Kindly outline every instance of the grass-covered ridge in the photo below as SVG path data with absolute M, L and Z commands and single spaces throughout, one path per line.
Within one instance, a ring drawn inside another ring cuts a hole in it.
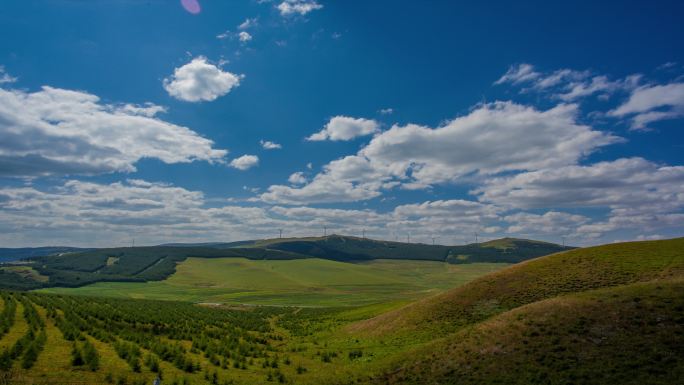
M 651 280 L 677 277 L 684 274 L 684 237 L 670 240 L 620 243 L 573 250 L 527 261 L 478 279 L 463 286 L 385 314 L 353 326 L 355 332 L 379 336 L 415 332 L 425 333 L 430 338 L 436 333 L 445 333 L 483 320 L 493 315 L 530 303 L 564 294 Z
M 569 249 L 565 247 L 549 243 L 515 239 L 504 239 L 505 247 L 494 247 L 489 243 L 460 246 L 449 246 L 381 241 L 362 238 L 332 235 L 325 237 L 278 239 L 224 243 L 192 244 L 175 244 L 162 246 L 111 248 L 61 253 L 30 258 L 26 263 L 36 274 L 0 274 L 0 288 L 25 290 L 46 287 L 78 287 L 97 282 L 144 282 L 164 280 L 175 272 L 177 264 L 189 258 L 229 258 L 240 257 L 252 260 L 295 260 L 313 258 L 355 263 L 384 259 L 437 261 L 453 264 L 484 263 L 515 263 L 531 258 Z M 45 276 L 48 280 L 33 280 L 32 277 Z
M 477 384 L 501 383 L 524 384 L 675 384 L 684 373 L 684 238 L 662 241 L 624 243 L 569 251 L 535 259 L 486 275 L 459 287 L 397 309 L 397 302 L 385 301 L 359 307 L 308 307 L 196 305 L 185 302 L 121 299 L 92 296 L 72 296 L 37 293 L 1 292 L 0 319 L 0 375 L 8 366 L 17 381 L 47 383 L 63 381 L 133 384 L 148 383 L 161 372 L 165 384 L 267 384 L 274 383 L 346 385 L 355 384 Z M 178 272 L 190 268 L 177 284 L 181 294 L 194 284 L 198 290 L 210 290 L 212 285 L 226 284 L 219 264 L 243 264 L 229 267 L 242 283 L 280 292 L 284 287 L 267 288 L 280 275 L 296 285 L 336 286 L 351 277 L 360 287 L 369 283 L 375 269 L 388 270 L 381 278 L 389 286 L 406 279 L 416 284 L 439 280 L 446 286 L 452 270 L 432 270 L 436 265 L 449 269 L 471 268 L 478 264 L 460 265 L 429 261 L 375 260 L 359 264 L 317 259 L 286 261 L 192 258 L 178 265 Z M 251 274 L 268 272 L 268 279 L 257 282 Z M 117 264 L 117 259 L 107 259 L 109 266 Z
M 380 384 L 527 384 L 676 384 L 684 377 L 684 280 L 639 283 L 558 297 L 523 306 L 467 328 L 419 349 L 400 354 L 393 362 L 395 369 L 377 377 L 374 382 Z

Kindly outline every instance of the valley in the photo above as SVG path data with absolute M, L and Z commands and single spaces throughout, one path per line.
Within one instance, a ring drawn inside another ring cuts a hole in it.
M 170 275 L 160 280 L 141 282 L 99 282 L 73 287 L 45 287 L 30 291 L 3 291 L 0 315 L 0 373 L 15 383 L 49 384 L 63 382 L 143 385 L 160 376 L 163 384 L 435 384 L 646 383 L 675 383 L 684 373 L 684 238 L 670 240 L 622 243 L 563 251 L 513 264 L 503 262 L 454 264 L 443 261 L 380 258 L 351 262 L 311 257 L 273 260 L 238 257 L 188 257 L 178 262 Z M 104 258 L 104 267 L 124 269 L 121 259 Z M 63 267 L 68 259 L 61 255 L 57 260 Z M 31 279 L 24 266 L 20 273 Z
M 164 300 L 177 300 L 193 302 L 291 306 L 355 306 L 390 301 L 406 302 L 458 286 L 478 277 L 506 267 L 507 263 L 480 263 L 456 265 L 434 261 L 376 260 L 360 263 L 347 263 L 314 258 L 293 260 L 250 260 L 243 258 L 190 258 L 178 264 L 176 272 L 164 280 L 149 282 L 101 282 L 76 288 L 47 288 L 38 291 L 48 293 Z

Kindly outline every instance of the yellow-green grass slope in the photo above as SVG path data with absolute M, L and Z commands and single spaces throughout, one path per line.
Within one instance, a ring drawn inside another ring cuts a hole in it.
M 620 243 L 572 250 L 527 261 L 479 278 L 465 285 L 411 304 L 368 320 L 350 326 L 349 331 L 368 337 L 385 337 L 409 335 L 413 338 L 433 338 L 437 335 L 451 332 L 520 306 L 560 295 L 657 279 L 666 279 L 684 276 L 684 237 L 670 240 Z
M 678 384 L 684 379 L 684 280 L 633 284 L 558 297 L 523 306 L 462 330 L 436 342 L 397 357 L 387 373 L 374 379 L 375 383 L 390 384 L 627 384 Z
M 670 240 L 614 244 L 570 251 L 528 261 L 483 277 L 463 286 L 350 326 L 347 331 L 360 338 L 405 345 L 426 342 L 393 358 L 380 376 L 374 378 L 377 383 L 463 384 L 474 383 L 671 383 L 684 374 L 684 272 L 684 238 Z

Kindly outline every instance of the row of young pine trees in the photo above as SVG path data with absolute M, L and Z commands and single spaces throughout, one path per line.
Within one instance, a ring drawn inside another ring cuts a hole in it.
M 220 381 L 217 370 L 211 370 L 210 365 L 226 370 L 230 368 L 246 370 L 248 366 L 259 365 L 254 361 L 263 359 L 268 381 L 286 383 L 284 375 L 278 368 L 276 360 L 268 360 L 271 355 L 268 340 L 276 337 L 267 333 L 269 329 L 266 319 L 270 316 L 269 309 L 250 312 L 220 312 L 206 310 L 195 306 L 186 309 L 181 305 L 160 305 L 164 308 L 141 310 L 146 304 L 131 302 L 84 301 L 80 299 L 36 294 L 0 292 L 4 305 L 0 314 L 0 339 L 12 329 L 20 303 L 27 326 L 27 332 L 11 346 L 0 352 L 0 373 L 12 373 L 17 364 L 28 371 L 33 367 L 47 340 L 45 322 L 38 312 L 36 305 L 45 310 L 46 318 L 59 329 L 64 339 L 71 343 L 70 361 L 73 367 L 96 371 L 100 369 L 100 354 L 86 335 L 111 345 L 119 357 L 128 363 L 133 373 L 140 373 L 143 364 L 160 379 L 163 375 L 160 366 L 160 360 L 165 360 L 186 373 L 204 372 L 204 381 L 215 385 L 232 383 L 226 380 Z M 192 340 L 191 352 L 204 355 L 208 361 L 206 368 L 197 361 L 188 358 L 186 349 L 179 343 L 167 342 L 161 336 L 171 341 Z M 129 379 L 120 374 L 116 379 L 111 373 L 104 376 L 107 382 L 119 385 L 129 384 Z M 187 379 L 177 380 L 166 382 L 172 385 L 187 383 Z M 154 315 L 166 321 L 160 323 L 154 320 Z M 305 369 L 298 367 L 296 373 L 304 373 Z M 149 352 L 143 356 L 141 347 Z M 127 306 L 134 306 L 138 311 L 134 311 Z M 143 384 L 139 378 L 134 384 Z M 283 363 L 289 365 L 289 359 Z

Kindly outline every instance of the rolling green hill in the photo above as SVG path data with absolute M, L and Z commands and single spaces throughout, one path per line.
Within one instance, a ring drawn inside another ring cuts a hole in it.
M 633 242 L 572 250 L 526 261 L 483 276 L 461 286 L 396 309 L 396 302 L 388 301 L 357 307 L 329 307 L 242 306 L 104 297 L 124 288 L 105 285 L 153 285 L 165 283 L 177 293 L 158 291 L 152 286 L 135 292 L 150 299 L 160 295 L 187 295 L 184 301 L 194 301 L 193 296 L 219 288 L 228 297 L 235 288 L 244 296 L 292 290 L 331 298 L 328 305 L 344 303 L 343 296 L 335 297 L 335 291 L 349 289 L 367 296 L 382 295 L 376 287 L 399 288 L 394 298 L 411 297 L 408 282 L 415 288 L 429 287 L 438 281 L 440 289 L 449 287 L 454 276 L 483 264 L 451 264 L 435 261 L 385 259 L 351 263 L 313 258 L 290 260 L 258 260 L 242 258 L 189 258 L 178 265 L 176 273 L 163 282 L 103 283 L 69 290 L 84 290 L 83 296 L 0 291 L 0 376 L 9 375 L 17 383 L 85 382 L 142 385 L 161 375 L 168 384 L 334 384 L 676 384 L 684 375 L 684 238 L 661 241 Z M 106 257 L 104 266 L 116 266 L 117 257 Z M 506 240 L 488 245 L 493 248 L 509 247 Z
M 684 237 L 672 240 L 622 243 L 574 250 L 526 261 L 475 280 L 463 286 L 347 326 L 347 333 L 370 344 L 373 340 L 408 348 L 387 362 L 383 374 L 374 377 L 370 382 L 386 384 L 478 384 L 482 383 L 541 384 L 591 383 L 596 384 L 674 384 L 684 373 L 684 244 Z
M 464 329 L 446 338 L 395 358 L 392 364 L 398 368 L 374 379 L 379 384 L 537 384 L 677 384 L 684 378 L 684 280 L 640 283 L 557 297 L 523 306 Z
M 527 261 L 478 279 L 466 285 L 415 303 L 354 326 L 355 331 L 378 336 L 411 333 L 425 334 L 429 338 L 481 321 L 489 317 L 523 305 L 564 294 L 651 280 L 678 277 L 684 275 L 684 237 L 672 240 L 622 243 L 573 250 Z
M 461 246 L 444 246 L 380 241 L 361 238 L 332 235 L 325 237 L 279 239 L 226 243 L 194 244 L 179 244 L 171 246 L 136 247 L 98 249 L 29 258 L 26 265 L 35 270 L 35 274 L 14 275 L 12 270 L 0 268 L 0 288 L 25 290 L 46 287 L 77 287 L 99 282 L 144 282 L 164 280 L 174 273 L 177 264 L 191 257 L 200 258 L 226 258 L 241 257 L 253 260 L 289 260 L 315 258 L 344 262 L 360 262 L 381 259 L 418 260 L 447 262 L 453 264 L 476 263 L 514 263 L 535 257 L 565 250 L 570 248 L 543 242 L 505 238 L 497 243 L 486 243 Z M 34 276 L 48 277 L 47 280 L 34 280 Z
M 40 291 L 50 293 L 144 299 L 175 300 L 210 303 L 233 303 L 290 306 L 349 306 L 392 301 L 404 303 L 460 285 L 480 276 L 508 266 L 508 264 L 482 263 L 455 265 L 434 261 L 376 260 L 356 264 L 313 258 L 292 260 L 250 260 L 243 258 L 190 258 L 178 264 L 174 274 L 162 281 L 144 282 L 101 282 L 76 288 L 47 288 Z
M 257 241 L 251 246 L 293 252 L 323 258 L 344 261 L 353 261 L 379 259 L 403 259 L 445 261 L 451 263 L 493 262 L 515 263 L 532 258 L 565 250 L 572 248 L 544 242 L 510 238 L 482 243 L 459 246 L 430 245 L 418 243 L 408 243 L 374 240 L 370 239 L 335 235 L 324 237 L 281 240 L 277 239 Z

